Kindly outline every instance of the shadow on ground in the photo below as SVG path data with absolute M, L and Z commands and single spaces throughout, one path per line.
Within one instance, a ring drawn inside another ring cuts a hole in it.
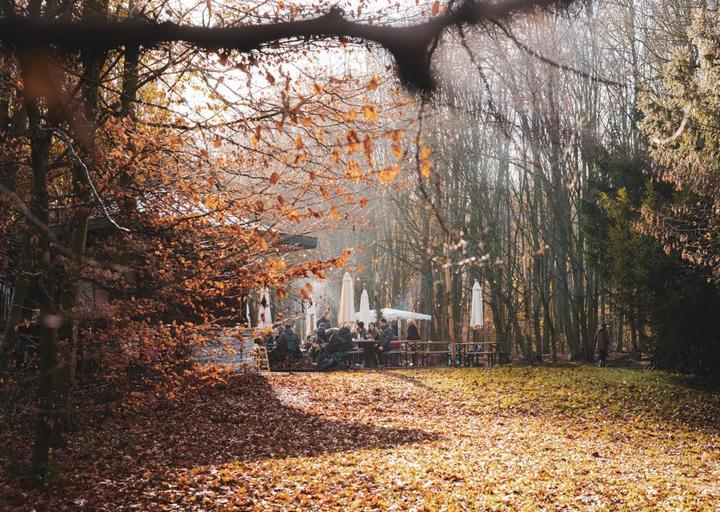
M 307 457 L 336 452 L 367 449 L 385 449 L 404 444 L 435 440 L 437 436 L 415 429 L 392 429 L 366 424 L 332 419 L 332 411 L 325 417 L 288 405 L 279 399 L 266 379 L 256 374 L 232 377 L 226 385 L 209 386 L 189 395 L 180 403 L 160 400 L 148 404 L 139 412 L 113 415 L 95 427 L 71 434 L 69 446 L 56 452 L 55 461 L 58 478 L 47 494 L 17 489 L 11 492 L 7 483 L 0 499 L 9 499 L 9 505 L 21 510 L 31 504 L 39 510 L 78 509 L 72 505 L 82 504 L 79 509 L 102 509 L 113 499 L 120 503 L 149 488 L 166 485 L 173 475 L 186 469 L 273 458 Z

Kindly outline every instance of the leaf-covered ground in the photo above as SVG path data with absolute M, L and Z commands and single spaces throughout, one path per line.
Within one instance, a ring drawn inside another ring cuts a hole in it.
M 311 373 L 239 377 L 225 385 L 193 394 L 183 402 L 151 401 L 137 414 L 117 414 L 71 437 L 71 445 L 55 453 L 59 481 L 49 492 L 19 491 L 6 484 L 1 495 L 12 508 L 62 510 L 687 510 L 720 510 L 720 394 L 683 385 L 668 374 L 628 369 L 514 367 L 493 369 L 388 371 L 321 374 Z

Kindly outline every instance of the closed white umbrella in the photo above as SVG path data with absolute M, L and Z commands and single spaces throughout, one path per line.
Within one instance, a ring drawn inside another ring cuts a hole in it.
M 481 285 L 476 280 L 472 289 L 471 313 L 470 324 L 472 328 L 478 328 L 484 326 L 483 298 Z
M 305 301 L 305 333 L 306 337 L 311 335 L 314 332 L 316 323 L 316 308 L 311 295 L 310 295 L 310 299 Z
M 258 329 L 264 329 L 268 327 L 272 327 L 272 318 L 269 292 L 268 288 L 264 288 L 261 295 L 261 299 L 258 312 Z
M 372 322 L 371 318 L 368 293 L 364 288 L 361 296 L 360 307 L 358 315 L 358 320 L 363 322 L 364 326 L 366 327 Z
M 264 290 L 264 295 L 266 303 L 265 311 L 265 315 L 267 326 L 272 327 L 273 323 L 271 311 L 271 306 L 269 290 L 267 287 Z
M 263 305 L 264 300 L 261 300 L 261 302 L 258 307 L 258 315 L 257 328 L 261 330 L 265 328 L 265 308 Z
M 348 322 L 354 322 L 355 318 L 354 297 L 354 284 L 351 276 L 348 271 L 344 275 L 343 279 L 338 317 L 338 322 L 340 326 Z

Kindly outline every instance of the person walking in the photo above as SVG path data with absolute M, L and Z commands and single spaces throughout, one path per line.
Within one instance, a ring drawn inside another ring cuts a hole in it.
M 609 347 L 610 349 L 610 334 L 607 328 L 607 323 L 603 320 L 600 327 L 595 334 L 596 349 L 598 353 L 598 366 L 605 367 L 607 362 Z

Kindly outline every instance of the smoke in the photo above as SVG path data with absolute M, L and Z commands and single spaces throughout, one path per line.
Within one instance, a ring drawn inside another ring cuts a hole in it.
M 341 279 L 327 279 L 323 280 L 313 279 L 304 279 L 300 281 L 300 286 L 304 286 L 309 283 L 312 287 L 312 296 L 319 316 L 322 312 L 329 307 L 335 314 L 339 306 L 339 302 L 341 287 Z

